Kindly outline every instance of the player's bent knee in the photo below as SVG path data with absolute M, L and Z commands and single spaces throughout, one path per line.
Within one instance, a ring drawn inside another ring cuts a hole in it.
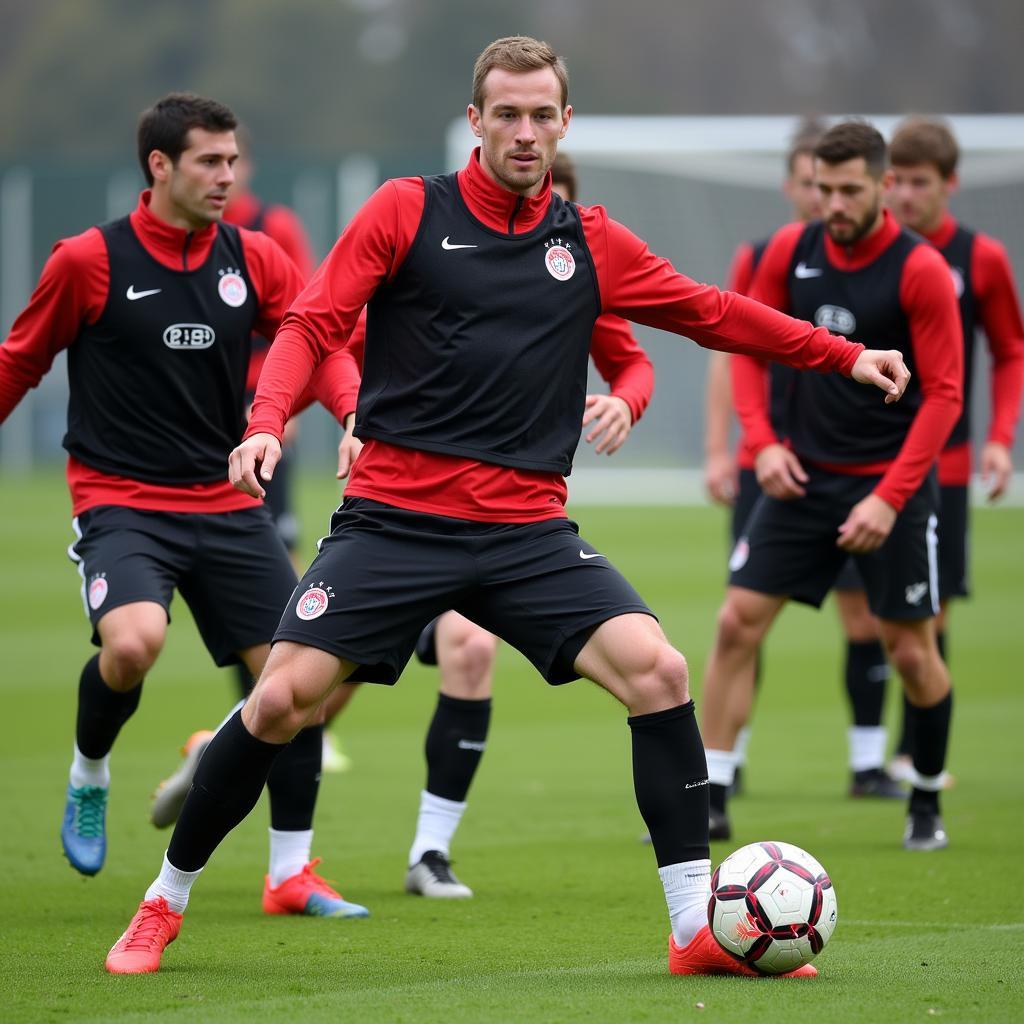
M 296 699 L 296 695 L 286 676 L 279 674 L 264 675 L 250 697 L 244 718 L 246 726 L 253 735 L 268 742 L 286 742 L 304 726 L 310 710 L 302 708 Z
M 689 699 L 688 684 L 688 667 L 685 657 L 668 644 L 660 644 L 654 654 L 650 670 L 640 674 L 634 682 L 634 688 L 637 703 L 648 705 L 657 705 L 665 709 L 685 703 Z
M 913 686 L 924 679 L 927 674 L 930 660 L 927 646 L 916 637 L 897 637 L 894 642 L 889 645 L 888 654 L 890 661 L 905 683 Z
M 155 662 L 163 646 L 163 634 L 150 631 L 140 631 L 136 633 L 123 632 L 103 644 L 101 666 L 104 681 L 113 689 L 131 689 L 139 683 Z
M 763 631 L 758 621 L 747 612 L 738 601 L 727 599 L 720 609 L 717 622 L 717 642 L 720 647 L 732 649 L 754 647 L 759 643 Z
M 477 629 L 461 638 L 452 651 L 453 667 L 465 678 L 481 684 L 492 669 L 496 655 L 497 641 L 493 635 L 483 630 Z

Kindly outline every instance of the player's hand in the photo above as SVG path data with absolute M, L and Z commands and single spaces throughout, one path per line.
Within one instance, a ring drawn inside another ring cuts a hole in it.
M 592 429 L 584 436 L 587 444 L 599 439 L 595 447 L 595 453 L 611 455 L 620 448 L 629 435 L 632 425 L 632 415 L 628 405 L 623 399 L 610 395 L 593 394 L 587 396 L 582 424 L 584 428 L 592 424 Z
M 228 461 L 228 478 L 234 487 L 254 497 L 265 498 L 266 492 L 260 481 L 268 482 L 272 479 L 274 470 L 281 457 L 281 444 L 276 437 L 268 433 L 257 433 L 247 438 L 230 453 Z
M 851 553 L 867 553 L 878 549 L 889 536 L 897 517 L 897 510 L 875 494 L 869 494 L 852 508 L 845 521 L 839 528 L 838 546 Z
M 713 502 L 730 507 L 735 503 L 738 486 L 737 470 L 734 458 L 727 452 L 707 455 L 704 466 L 704 481 L 707 494 Z
M 356 415 L 352 413 L 346 417 L 345 430 L 338 449 L 338 466 L 336 478 L 340 480 L 346 478 L 363 447 L 363 442 L 354 436 L 352 432 Z
M 980 467 L 982 480 L 987 490 L 987 497 L 990 502 L 995 502 L 1005 494 L 1012 475 L 1012 459 L 1009 450 L 1003 443 L 991 441 L 985 444 L 981 452 Z
M 807 493 L 804 487 L 809 478 L 796 455 L 784 445 L 776 443 L 767 446 L 759 452 L 755 459 L 755 470 L 758 482 L 764 492 L 770 496 L 780 500 L 792 500 L 803 496 Z
M 851 372 L 851 377 L 858 382 L 873 384 L 886 392 L 885 403 L 890 404 L 899 400 L 905 390 L 910 378 L 910 373 L 903 360 L 901 353 L 895 350 L 879 350 L 865 349 L 856 360 Z

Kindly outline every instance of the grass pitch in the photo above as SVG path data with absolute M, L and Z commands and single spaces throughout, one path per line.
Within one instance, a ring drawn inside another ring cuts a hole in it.
M 832 610 L 788 609 L 771 637 L 751 747 L 747 795 L 732 804 L 736 839 L 712 847 L 713 860 L 748 841 L 777 837 L 805 847 L 824 863 L 837 887 L 840 923 L 814 982 L 670 978 L 666 969 L 667 918 L 652 853 L 636 841 L 642 829 L 631 790 L 629 740 L 622 709 L 589 683 L 551 689 L 510 649 L 500 656 L 491 739 L 455 848 L 458 874 L 477 891 L 475 900 L 447 905 L 408 896 L 401 889 L 424 770 L 420 750 L 437 691 L 432 671 L 413 665 L 397 688 L 365 688 L 335 728 L 355 766 L 349 774 L 323 777 L 314 851 L 345 894 L 372 908 L 369 921 L 271 918 L 259 910 L 268 821 L 263 805 L 224 843 L 196 888 L 183 931 L 157 976 L 115 978 L 104 974 L 103 960 L 157 869 L 168 838 L 147 823 L 148 798 L 156 782 L 176 766 L 176 748 L 194 728 L 215 724 L 235 697 L 230 677 L 211 666 L 180 599 L 163 658 L 146 682 L 143 703 L 113 751 L 108 864 L 94 880 L 80 877 L 62 859 L 58 834 L 70 755 L 78 673 L 90 652 L 76 574 L 62 552 L 71 537 L 64 483 L 56 475 L 0 480 L 0 635 L 3 651 L 0 852 L 0 1018 L 6 1021 L 437 1021 L 840 1021 L 1009 1020 L 1021 1018 L 1024 921 L 1013 882 L 1024 842 L 1017 749 L 1024 712 L 1020 611 L 1024 542 L 1024 509 L 977 510 L 974 519 L 975 600 L 956 606 L 950 650 L 957 689 L 951 764 L 958 782 L 943 804 L 952 847 L 934 855 L 901 851 L 902 805 L 848 801 L 839 642 Z M 671 640 L 689 657 L 696 696 L 723 584 L 726 522 L 716 509 L 580 509 L 583 532 L 625 572 L 660 615 Z M 307 555 L 335 500 L 331 484 L 307 482 L 301 496 Z

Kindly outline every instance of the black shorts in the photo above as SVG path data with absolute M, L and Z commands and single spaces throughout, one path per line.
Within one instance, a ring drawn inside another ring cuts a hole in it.
M 270 642 L 283 609 L 294 588 L 297 577 L 265 507 L 215 514 L 155 512 L 116 506 L 101 506 L 82 513 L 73 523 L 78 538 L 67 551 L 82 577 L 83 603 L 93 627 L 93 644 L 101 643 L 95 626 L 106 613 L 121 605 L 142 601 L 158 602 L 168 613 L 175 588 L 189 606 L 205 645 L 218 667 L 238 662 L 237 651 Z
M 964 485 L 940 487 L 940 508 L 938 538 L 939 580 L 939 592 L 941 600 L 957 597 L 968 597 L 970 592 L 969 579 L 968 540 L 969 514 L 968 487 Z
M 752 469 L 741 469 L 739 473 L 739 481 L 737 498 L 732 510 L 731 525 L 732 544 L 734 549 L 743 533 L 743 529 L 763 492 L 757 481 L 756 472 Z M 847 557 L 835 581 L 833 589 L 848 591 L 864 591 L 864 583 L 853 557 Z
M 358 664 L 351 681 L 395 683 L 406 665 L 425 626 L 448 609 L 455 610 L 520 650 L 550 683 L 559 684 L 577 678 L 573 662 L 596 627 L 612 617 L 631 612 L 654 614 L 609 560 L 580 538 L 576 524 L 563 518 L 525 524 L 488 524 L 408 511 L 363 498 L 347 498 L 332 518 L 332 531 L 288 603 L 275 638 L 313 646 Z
M 843 565 L 851 556 L 837 546 L 838 528 L 853 506 L 873 490 L 880 478 L 837 474 L 804 464 L 809 477 L 804 498 L 784 502 L 765 495 L 759 501 L 730 559 L 730 584 L 762 593 L 786 597 L 818 607 L 835 584 Z M 937 528 L 938 486 L 931 473 L 897 518 L 892 533 L 878 551 L 852 556 L 863 580 L 872 612 L 880 618 L 897 621 L 922 619 L 938 614 Z

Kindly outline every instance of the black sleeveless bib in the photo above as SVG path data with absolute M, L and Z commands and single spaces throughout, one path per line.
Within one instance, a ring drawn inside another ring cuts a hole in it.
M 64 448 L 78 460 L 101 471 L 162 485 L 188 485 L 225 479 L 227 455 L 241 438 L 244 424 L 244 388 L 257 302 L 246 268 L 239 231 L 221 223 L 205 264 L 192 271 L 172 271 L 161 264 L 146 251 L 126 218 L 101 226 L 109 257 L 110 279 L 106 306 L 96 324 L 84 326 L 68 351 L 70 394 Z
M 600 309 L 596 277 L 576 207 L 553 194 L 545 220 L 528 234 L 510 235 L 487 228 L 470 213 L 460 193 L 455 175 L 424 178 L 425 200 L 421 222 L 408 256 L 392 281 L 380 288 L 369 303 L 363 375 L 357 410 L 356 434 L 406 447 L 465 457 L 509 467 L 568 475 L 581 432 L 591 334 Z

